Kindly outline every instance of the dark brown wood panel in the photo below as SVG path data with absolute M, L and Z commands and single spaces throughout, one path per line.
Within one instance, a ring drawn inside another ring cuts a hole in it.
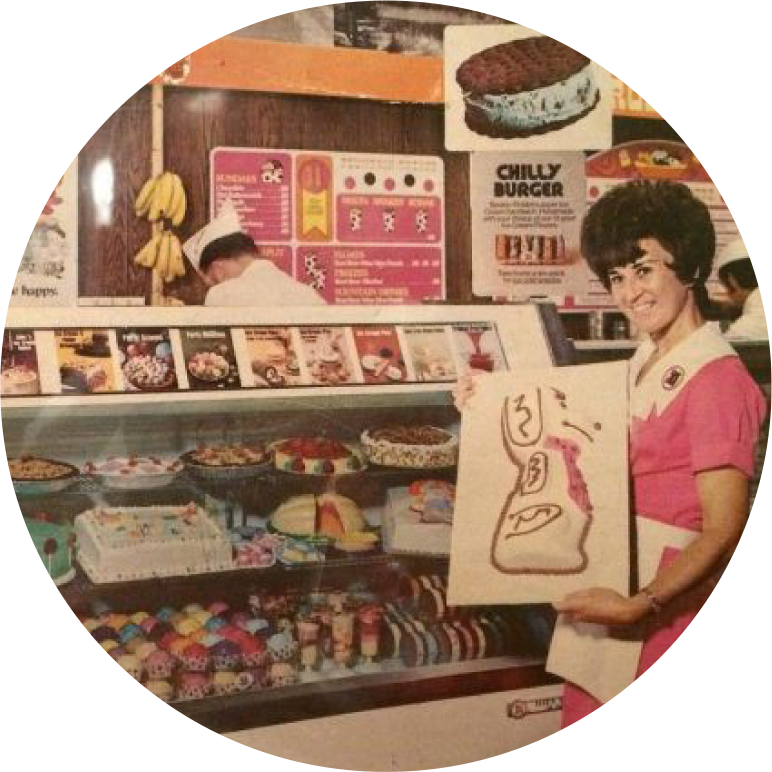
M 210 215 L 208 207 L 209 174 L 208 161 L 210 149 L 219 146 L 260 147 L 359 152 L 441 155 L 447 159 L 446 179 L 454 214 L 446 220 L 450 229 L 447 237 L 449 296 L 454 302 L 470 302 L 471 268 L 469 259 L 468 208 L 468 176 L 466 158 L 463 154 L 446 155 L 443 150 L 443 113 L 441 107 L 384 103 L 361 100 L 183 89 L 168 89 L 165 98 L 165 151 L 168 167 L 180 174 L 189 192 L 189 215 L 180 232 L 184 239 L 207 222 Z M 192 276 L 170 287 L 171 292 L 187 302 L 200 302 L 204 291 L 200 283 Z
M 137 192 L 150 173 L 151 122 L 150 111 L 150 89 L 143 89 L 128 100 L 101 126 L 80 152 L 78 160 L 79 182 L 79 295 L 94 297 L 145 296 L 149 290 L 148 273 L 134 265 L 133 257 L 150 236 L 150 227 L 146 221 L 138 221 L 134 214 L 133 203 Z M 114 182 L 112 203 L 106 212 L 108 219 L 102 220 L 94 199 L 93 181 L 100 164 L 110 164 Z

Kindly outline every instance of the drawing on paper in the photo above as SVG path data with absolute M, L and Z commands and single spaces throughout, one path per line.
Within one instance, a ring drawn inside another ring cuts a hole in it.
M 501 440 L 503 448 L 515 471 L 514 483 L 502 506 L 491 544 L 491 565 L 505 574 L 577 574 L 587 569 L 588 559 L 585 545 L 593 520 L 593 509 L 590 492 L 579 462 L 583 450 L 593 443 L 601 430 L 601 424 L 571 410 L 565 392 L 555 388 L 534 387 L 504 399 L 501 411 Z

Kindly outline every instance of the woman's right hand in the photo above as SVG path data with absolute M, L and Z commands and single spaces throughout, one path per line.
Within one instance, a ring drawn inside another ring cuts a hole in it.
M 455 406 L 459 412 L 462 412 L 477 391 L 477 378 L 472 375 L 468 374 L 459 379 L 455 387 L 452 391 Z

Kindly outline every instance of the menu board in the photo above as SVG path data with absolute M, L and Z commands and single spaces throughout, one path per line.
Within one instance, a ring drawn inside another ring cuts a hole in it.
M 497 324 L 486 321 L 394 324 L 376 323 L 279 326 L 159 328 L 145 327 L 106 329 L 5 330 L 1 360 L 3 396 L 127 393 L 132 394 L 215 390 L 309 388 L 345 386 L 385 387 L 425 383 L 451 383 L 466 373 L 503 371 L 508 368 Z
M 260 257 L 270 260 L 296 280 L 313 287 L 328 303 L 341 305 L 376 304 L 412 304 L 444 298 L 444 175 L 442 159 L 431 156 L 385 155 L 221 147 L 211 151 L 211 215 L 216 217 L 227 202 L 238 211 L 243 228 L 256 242 Z

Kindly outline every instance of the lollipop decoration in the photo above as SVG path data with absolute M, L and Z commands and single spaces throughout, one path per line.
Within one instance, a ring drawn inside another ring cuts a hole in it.
M 45 539 L 43 546 L 43 551 L 47 558 L 47 568 L 49 575 L 53 574 L 52 560 L 58 549 L 58 543 L 56 539 L 52 537 L 49 537 Z

